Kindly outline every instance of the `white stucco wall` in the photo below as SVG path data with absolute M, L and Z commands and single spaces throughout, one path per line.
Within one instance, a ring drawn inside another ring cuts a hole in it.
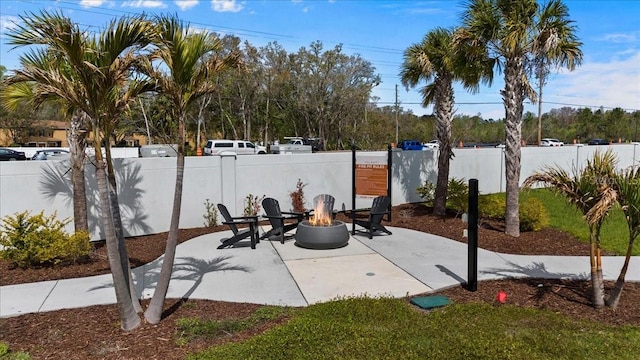
M 242 214 L 245 198 L 249 194 L 277 198 L 283 211 L 292 209 L 289 193 L 295 190 L 298 179 L 303 182 L 307 208 L 311 206 L 313 196 L 326 192 L 336 198 L 335 208 L 351 208 L 352 164 L 351 151 L 307 154 L 187 157 L 185 163 L 184 185 L 180 226 L 187 229 L 204 225 L 205 199 L 213 203 L 223 202 L 232 214 Z M 167 231 L 169 227 L 175 182 L 176 158 L 120 158 L 113 161 L 117 171 L 122 215 L 127 235 L 139 235 Z M 14 162 L 0 162 L 0 217 L 28 210 L 36 213 L 44 210 L 47 215 L 56 212 L 59 219 L 71 218 L 73 214 L 69 164 L 65 161 L 18 161 Z M 639 164 L 640 145 L 626 144 L 610 146 L 567 146 L 559 148 L 523 147 L 521 181 L 545 165 L 566 167 L 569 171 L 575 164 L 583 165 L 597 148 L 603 150 L 610 148 L 619 156 L 619 169 Z M 393 150 L 392 205 L 421 201 L 414 190 L 428 180 L 435 183 L 437 175 L 437 151 L 401 151 Z M 478 179 L 481 193 L 503 192 L 505 187 L 503 149 L 495 148 L 478 149 L 455 149 L 451 163 L 450 178 Z M 98 207 L 98 197 L 93 166 L 89 164 L 86 171 L 90 226 L 93 240 L 102 238 Z M 355 207 L 365 207 L 371 204 L 369 199 L 359 197 Z M 367 153 L 385 157 L 387 151 Z

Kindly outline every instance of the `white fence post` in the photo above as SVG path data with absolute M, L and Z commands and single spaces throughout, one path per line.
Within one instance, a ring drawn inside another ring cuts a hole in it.
M 577 171 L 578 170 L 581 168 L 580 155 L 580 151 L 584 145 L 585 144 L 575 144 L 576 148 L 576 163 L 575 167 Z
M 220 161 L 220 183 L 221 187 L 220 191 L 221 197 L 221 201 L 228 209 L 232 216 L 238 216 L 237 208 L 236 189 L 236 155 L 232 153 L 224 153 L 224 152 L 219 155 Z

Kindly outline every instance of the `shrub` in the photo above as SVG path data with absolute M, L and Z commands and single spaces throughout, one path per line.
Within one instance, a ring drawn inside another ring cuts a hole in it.
M 293 212 L 305 212 L 305 200 L 303 188 L 307 185 L 302 182 L 299 178 L 296 184 L 296 190 L 289 193 L 291 200 Z
M 447 208 L 455 211 L 458 213 L 462 213 L 467 212 L 468 206 L 468 198 L 469 190 L 466 181 L 463 179 L 451 178 L 448 183 L 447 200 Z M 434 199 L 436 185 L 427 181 L 426 181 L 424 185 L 416 189 L 419 196 L 424 199 L 426 203 L 432 204 Z
M 204 202 L 205 208 L 205 213 L 203 216 L 205 220 L 204 225 L 208 227 L 213 227 L 218 225 L 218 212 L 214 204 L 209 202 L 209 199 L 206 199 L 205 204 Z
M 520 203 L 519 211 L 520 227 L 520 231 L 538 231 L 547 226 L 549 222 L 549 218 L 543 203 L 539 200 L 535 198 L 528 198 Z
M 261 209 L 261 203 L 264 198 L 265 198 L 265 194 L 261 197 L 255 196 L 253 194 L 249 194 L 245 199 L 245 205 L 243 214 L 246 216 L 254 216 L 258 215 L 258 214 Z
M 539 200 L 535 198 L 520 198 L 519 209 L 520 231 L 537 231 L 547 226 L 549 222 L 549 218 L 543 203 Z M 479 216 L 485 218 L 504 219 L 506 210 L 506 198 L 504 193 L 496 193 L 479 196 Z
M 479 216 L 485 218 L 504 219 L 506 210 L 506 198 L 503 192 L 502 194 L 494 194 L 480 195 L 478 200 Z
M 30 360 L 31 358 L 29 354 L 24 352 L 15 352 L 11 351 L 9 347 L 6 343 L 2 342 L 0 342 L 0 359 L 7 360 Z
M 73 262 L 89 255 L 92 249 L 88 232 L 80 232 L 70 235 L 63 230 L 70 220 L 58 221 L 55 213 L 48 217 L 44 216 L 44 211 L 31 217 L 29 212 L 25 211 L 2 219 L 0 238 L 0 244 L 4 248 L 0 252 L 0 257 L 11 262 L 15 266 L 24 267 L 57 264 L 65 262 Z
M 428 203 L 432 203 L 434 199 L 435 189 L 435 184 L 432 183 L 428 181 L 426 181 L 424 185 L 420 187 L 417 188 L 416 191 L 421 198 L 426 202 Z
M 448 183 L 447 202 L 447 208 L 455 211 L 459 214 L 468 212 L 468 206 L 469 188 L 467 183 L 465 179 L 451 178 Z

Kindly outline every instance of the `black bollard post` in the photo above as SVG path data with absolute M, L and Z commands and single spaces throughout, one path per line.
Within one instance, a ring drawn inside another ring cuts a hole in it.
M 468 228 L 467 232 L 468 238 L 468 269 L 467 290 L 474 292 L 477 290 L 477 277 L 478 239 L 478 179 L 469 179 L 469 186 L 468 211 Z
M 351 145 L 352 155 L 352 209 L 351 213 L 352 221 L 352 234 L 355 234 L 355 213 L 354 211 L 356 207 L 356 150 L 357 148 L 355 142 L 352 141 Z

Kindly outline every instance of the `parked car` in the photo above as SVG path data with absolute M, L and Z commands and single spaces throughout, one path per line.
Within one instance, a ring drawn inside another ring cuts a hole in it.
M 304 140 L 301 138 L 291 138 L 288 143 L 285 144 L 275 143 L 270 146 L 270 150 L 272 154 L 290 154 L 309 153 L 313 153 L 313 146 L 309 144 L 305 144 Z
M 423 147 L 421 142 L 417 140 L 404 140 L 399 143 L 397 147 L 402 149 L 403 150 L 422 150 Z
M 542 138 L 541 141 L 540 146 L 547 147 L 551 147 L 564 146 L 564 142 L 554 138 Z
M 42 150 L 37 150 L 30 160 L 45 160 L 54 158 L 61 159 L 66 159 L 70 154 L 68 150 L 60 149 L 46 149 Z
M 0 148 L 0 161 L 11 161 L 22 160 L 26 160 L 26 157 L 24 152 L 17 151 L 7 148 Z
M 438 149 L 439 147 L 439 142 L 436 138 L 436 140 L 432 140 L 428 142 L 423 144 L 423 149 Z
M 588 142 L 588 145 L 609 145 L 609 141 L 605 139 L 595 138 L 597 139 L 593 139 Z
M 218 155 L 223 152 L 227 151 L 232 152 L 238 155 L 255 154 L 266 154 L 267 152 L 266 147 L 258 145 L 256 145 L 249 141 L 239 140 L 208 140 L 203 152 L 205 156 L 212 155 Z

